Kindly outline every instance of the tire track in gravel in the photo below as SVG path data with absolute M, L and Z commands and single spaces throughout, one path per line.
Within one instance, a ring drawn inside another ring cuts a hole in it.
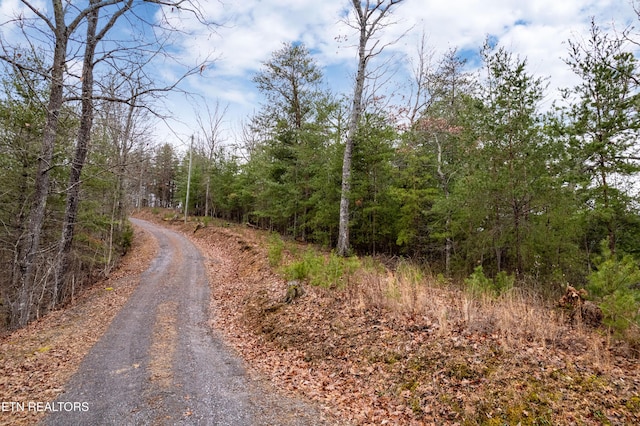
M 259 402 L 274 397 L 250 382 L 241 362 L 208 327 L 210 291 L 200 251 L 182 235 L 142 220 L 131 219 L 133 223 L 149 232 L 157 239 L 159 247 L 158 254 L 147 271 L 141 276 L 140 284 L 105 333 L 84 359 L 78 371 L 67 384 L 65 391 L 56 402 L 86 402 L 87 411 L 60 411 L 49 415 L 44 421 L 49 425 L 90 425 L 168 424 L 245 425 L 273 424 L 279 417 L 280 405 L 271 403 L 268 414 Z M 305 413 L 310 412 L 302 402 L 282 401 L 284 413 L 295 412 L 294 421 L 287 421 L 282 424 L 311 424 Z

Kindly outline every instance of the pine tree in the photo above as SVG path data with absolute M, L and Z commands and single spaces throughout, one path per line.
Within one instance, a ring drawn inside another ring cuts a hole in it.
M 592 21 L 590 35 L 584 44 L 569 40 L 569 56 L 565 61 L 581 80 L 575 87 L 564 91 L 564 97 L 570 103 L 564 110 L 569 153 L 574 164 L 575 175 L 573 181 L 582 197 L 588 214 L 587 223 L 595 231 L 587 243 L 590 248 L 597 248 L 601 238 L 607 238 L 609 250 L 615 255 L 618 241 L 622 238 L 625 223 L 632 212 L 632 199 L 623 185 L 639 171 L 637 141 L 640 134 L 640 119 L 638 115 L 637 60 L 631 52 L 624 49 L 624 41 L 609 36 Z M 597 228 L 603 228 L 604 235 L 599 232 Z
M 537 109 L 545 87 L 542 79 L 534 77 L 527 72 L 526 61 L 515 58 L 503 48 L 494 49 L 486 43 L 482 53 L 487 71 L 487 78 L 483 85 L 480 97 L 470 102 L 464 119 L 467 165 L 464 176 L 457 181 L 455 198 L 458 205 L 458 229 L 466 234 L 465 248 L 468 263 L 480 262 L 496 273 L 504 270 L 521 275 L 530 269 L 536 255 L 532 251 L 533 225 L 544 213 L 543 193 L 551 189 L 545 186 L 548 182 L 544 177 L 547 173 L 547 152 L 541 132 L 540 114 Z

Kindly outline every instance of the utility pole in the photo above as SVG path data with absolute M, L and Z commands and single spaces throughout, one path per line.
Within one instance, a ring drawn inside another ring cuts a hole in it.
M 191 177 L 192 163 L 192 152 L 194 136 L 192 135 L 190 140 L 189 153 L 189 154 L 188 177 L 186 194 L 185 207 L 184 212 L 185 210 L 185 216 L 184 220 L 185 224 L 187 223 L 188 211 L 189 200 L 190 186 Z

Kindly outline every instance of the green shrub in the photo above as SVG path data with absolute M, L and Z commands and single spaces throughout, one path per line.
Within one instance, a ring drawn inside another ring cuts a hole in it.
M 435 284 L 445 287 L 451 284 L 451 279 L 447 277 L 443 274 L 442 273 L 438 273 L 435 278 Z
M 604 297 L 601 301 L 599 305 L 603 313 L 603 322 L 614 330 L 617 334 L 622 335 L 626 334 L 630 327 L 635 327 L 640 326 L 638 311 L 639 307 L 637 295 L 630 291 L 618 290 L 611 294 Z
M 326 286 L 324 287 L 336 286 L 340 287 L 344 285 L 343 279 L 352 275 L 357 269 L 361 267 L 361 263 L 357 257 L 344 257 L 338 256 L 335 252 L 331 252 L 328 260 L 320 272 L 319 279 L 316 279 L 316 285 Z
M 129 222 L 126 222 L 122 231 L 120 238 L 120 244 L 121 250 L 123 255 L 126 254 L 132 245 L 134 236 L 134 232 L 133 228 Z
M 313 285 L 328 287 L 338 282 L 344 273 L 345 266 L 343 261 L 344 259 L 338 256 L 333 251 L 326 262 L 322 262 L 324 263 L 322 268 L 318 270 L 311 283 Z
M 339 286 L 343 285 L 343 278 L 352 274 L 356 269 L 360 267 L 360 263 L 358 259 L 353 257 L 345 258 L 339 256 L 332 252 L 328 258 L 312 249 L 308 249 L 304 254 L 302 258 L 288 265 L 284 269 L 284 274 L 287 279 L 292 280 L 306 280 L 310 285 L 326 287 Z
M 494 284 L 493 289 L 496 296 L 504 294 L 513 288 L 515 281 L 515 276 L 507 274 L 505 271 L 500 271 L 494 279 Z
M 291 280 L 307 280 L 311 282 L 315 280 L 312 279 L 317 276 L 324 262 L 322 257 L 315 254 L 312 249 L 310 249 L 305 252 L 302 259 L 296 261 L 285 267 L 285 276 Z
M 629 290 L 631 286 L 640 282 L 640 270 L 634 258 L 629 255 L 625 255 L 618 259 L 613 256 L 607 246 L 604 244 L 602 257 L 596 260 L 596 270 L 589 275 L 587 289 L 591 295 L 597 298 L 602 298 L 619 291 Z
M 469 277 L 464 280 L 466 286 L 466 290 L 474 296 L 480 296 L 488 293 L 491 291 L 492 283 L 490 279 L 485 276 L 482 266 L 477 266 L 474 271 Z
M 602 256 L 596 262 L 596 270 L 589 275 L 587 289 L 590 295 L 599 305 L 603 312 L 603 322 L 619 334 L 625 334 L 631 326 L 637 328 L 640 324 L 640 316 L 638 312 L 640 308 L 640 292 L 635 287 L 640 281 L 640 269 L 635 259 L 629 255 L 618 257 L 613 256 L 608 248 L 607 244 L 603 241 L 602 248 Z
M 504 271 L 499 272 L 493 280 L 485 276 L 482 266 L 477 266 L 474 271 L 465 281 L 467 291 L 471 293 L 474 297 L 478 297 L 482 295 L 488 295 L 492 297 L 497 297 L 512 289 L 515 282 L 515 277 L 508 274 Z
M 303 261 L 297 261 L 285 267 L 285 275 L 288 280 L 306 280 L 309 274 L 308 265 Z

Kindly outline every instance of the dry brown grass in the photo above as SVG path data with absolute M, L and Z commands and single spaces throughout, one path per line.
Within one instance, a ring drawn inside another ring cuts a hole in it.
M 397 320 L 407 320 L 434 324 L 440 337 L 454 331 L 497 337 L 504 349 L 513 350 L 532 345 L 543 348 L 573 349 L 578 352 L 583 351 L 590 361 L 604 369 L 611 365 L 610 341 L 582 324 L 571 324 L 566 314 L 551 302 L 536 294 L 517 287 L 497 298 L 487 295 L 475 296 L 450 284 L 439 282 L 437 278 L 422 272 L 416 265 L 400 264 L 396 271 L 377 268 L 368 268 L 358 271 L 348 292 L 352 305 L 363 311 L 374 309 L 384 311 Z

